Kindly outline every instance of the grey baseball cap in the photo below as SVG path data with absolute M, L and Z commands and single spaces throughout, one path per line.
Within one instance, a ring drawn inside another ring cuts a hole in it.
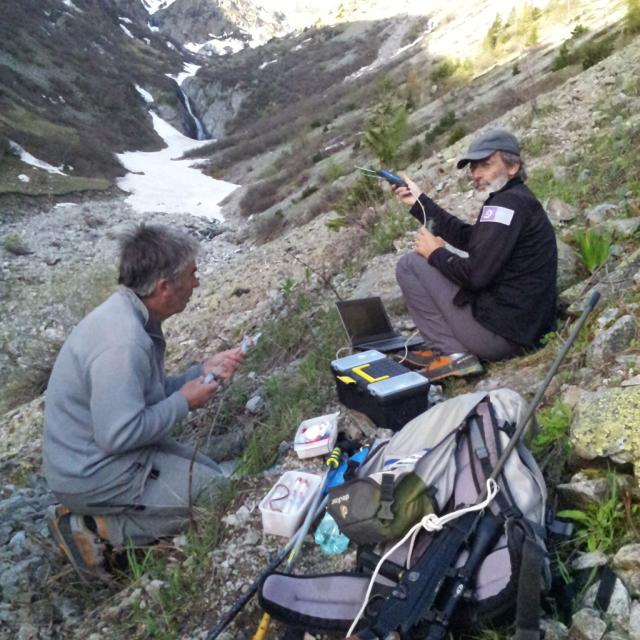
M 517 138 L 509 131 L 505 129 L 494 129 L 481 134 L 472 141 L 464 158 L 460 159 L 457 164 L 458 169 L 464 168 L 470 161 L 481 160 L 488 157 L 496 151 L 504 151 L 520 156 L 520 148 Z

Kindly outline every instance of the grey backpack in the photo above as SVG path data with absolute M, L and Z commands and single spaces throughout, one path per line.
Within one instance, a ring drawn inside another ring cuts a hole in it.
M 526 410 L 524 399 L 514 391 L 504 389 L 496 391 L 466 394 L 438 404 L 411 421 L 389 440 L 373 447 L 354 479 L 331 490 L 328 507 L 343 533 L 363 548 L 374 545 L 381 553 L 430 512 L 441 516 L 477 501 L 493 468 Z M 537 638 L 539 592 L 547 587 L 550 579 L 545 546 L 546 489 L 543 477 L 533 457 L 520 441 L 509 456 L 497 481 L 500 489 L 488 508 L 500 523 L 499 537 L 483 559 L 475 577 L 472 593 L 456 610 L 452 627 L 498 622 L 518 609 L 517 620 L 520 638 Z M 292 576 L 273 574 L 266 579 L 260 591 L 261 606 L 271 615 L 291 625 L 311 630 L 347 630 L 358 613 L 368 590 L 370 575 L 356 573 L 320 576 Z M 395 568 L 409 570 L 428 552 L 435 535 L 422 531 L 413 545 L 402 545 L 390 558 Z M 375 620 L 376 608 L 394 593 L 400 578 L 383 571 L 375 578 L 364 620 Z M 465 561 L 459 557 L 458 566 Z

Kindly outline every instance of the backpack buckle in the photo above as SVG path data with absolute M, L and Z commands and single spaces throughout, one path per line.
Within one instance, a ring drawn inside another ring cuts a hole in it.
M 382 520 L 393 520 L 394 516 L 391 509 L 394 499 L 394 482 L 395 478 L 394 474 L 387 473 L 383 473 L 380 488 L 380 506 L 378 512 L 378 517 Z

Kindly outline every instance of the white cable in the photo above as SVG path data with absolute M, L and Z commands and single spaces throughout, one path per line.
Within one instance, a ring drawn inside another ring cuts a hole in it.
M 352 352 L 352 350 L 350 346 L 343 346 L 338 349 L 335 356 L 335 359 L 337 359 L 341 356 L 339 355 L 342 351 L 347 350 L 351 352 Z
M 426 211 L 424 206 L 418 197 L 416 201 L 419 205 L 422 211 L 423 217 L 423 225 L 426 229 L 427 225 L 427 218 Z
M 409 563 L 415 539 L 421 528 L 423 528 L 428 532 L 440 531 L 445 524 L 467 513 L 484 510 L 496 496 L 500 488 L 494 479 L 489 478 L 486 483 L 487 497 L 483 502 L 452 512 L 441 517 L 439 517 L 432 513 L 425 516 L 405 534 L 405 536 L 388 551 L 382 557 L 378 563 L 370 581 L 362 606 L 347 633 L 346 638 L 351 637 L 369 601 L 370 595 L 381 566 L 387 559 L 394 552 L 410 538 L 409 552 L 407 556 L 407 568 Z
M 419 333 L 419 330 L 416 330 L 409 336 L 405 342 L 403 347 L 404 349 L 404 354 L 400 360 L 398 362 L 401 364 L 405 361 L 408 356 L 408 344 L 412 339 L 415 336 Z

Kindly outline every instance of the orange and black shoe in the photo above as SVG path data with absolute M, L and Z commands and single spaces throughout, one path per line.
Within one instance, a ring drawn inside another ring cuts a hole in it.
M 106 554 L 108 550 L 108 543 L 89 527 L 84 516 L 72 514 L 65 506 L 58 506 L 54 514 L 49 517 L 48 526 L 50 532 L 57 545 L 65 554 L 84 583 L 111 582 L 114 577 L 106 570 Z
M 398 362 L 410 368 L 417 369 L 421 369 L 429 365 L 434 360 L 441 357 L 441 353 L 435 350 L 426 349 L 424 350 L 410 350 L 406 355 L 402 352 L 398 353 L 393 356 Z
M 439 380 L 449 376 L 462 377 L 483 373 L 483 367 L 475 355 L 468 353 L 456 353 L 449 355 L 440 355 L 432 359 L 423 367 L 418 371 L 432 381 Z

